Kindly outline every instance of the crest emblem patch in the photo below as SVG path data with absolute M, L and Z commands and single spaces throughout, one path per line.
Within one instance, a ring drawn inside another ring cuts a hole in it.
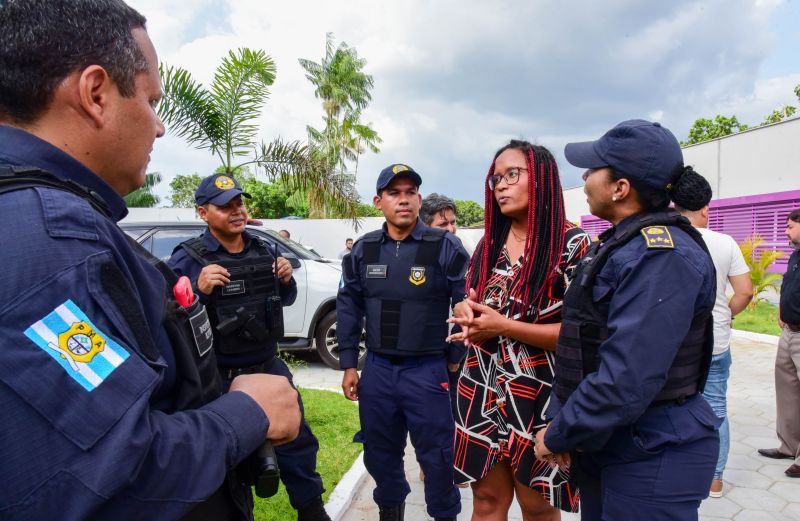
M 33 324 L 24 331 L 25 336 L 46 353 L 75 381 L 88 392 L 98 387 L 107 378 L 130 356 L 127 350 L 95 326 L 83 311 L 72 300 L 67 300 L 44 317 Z
M 235 187 L 235 183 L 230 177 L 224 176 L 220 176 L 215 179 L 214 183 L 217 188 L 223 190 L 227 190 L 231 189 Z
M 415 266 L 411 268 L 409 279 L 410 282 L 415 285 L 420 285 L 426 283 L 425 267 Z

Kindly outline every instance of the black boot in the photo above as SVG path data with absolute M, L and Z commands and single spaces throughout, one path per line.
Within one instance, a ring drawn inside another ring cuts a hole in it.
M 324 508 L 324 506 L 321 497 L 317 497 L 298 510 L 298 521 L 331 521 L 331 520 Z
M 404 521 L 404 511 L 405 503 L 400 503 L 402 504 L 392 506 L 384 507 L 379 507 L 380 514 L 379 521 Z
M 434 521 L 457 521 L 456 517 L 436 517 L 435 516 Z

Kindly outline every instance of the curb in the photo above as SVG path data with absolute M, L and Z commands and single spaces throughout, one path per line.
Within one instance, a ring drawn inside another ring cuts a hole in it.
M 363 462 L 363 450 L 359 454 L 348 471 L 342 477 L 337 485 L 331 493 L 325 506 L 325 510 L 333 521 L 339 521 L 343 518 L 351 504 L 353 498 L 356 492 L 361 485 L 368 474 L 365 466 Z M 343 395 L 343 391 L 340 389 L 309 386 L 300 386 L 306 389 L 311 389 L 331 392 Z
M 345 474 L 330 495 L 325 506 L 326 511 L 333 521 L 340 521 L 346 513 L 351 504 L 356 491 L 360 487 L 367 475 L 367 471 L 363 462 L 363 450 L 358 456 L 351 467 Z
M 758 333 L 751 332 L 742 330 L 732 329 L 732 337 L 736 338 L 749 340 L 761 342 L 766 343 L 777 346 L 778 341 L 780 337 L 773 335 Z

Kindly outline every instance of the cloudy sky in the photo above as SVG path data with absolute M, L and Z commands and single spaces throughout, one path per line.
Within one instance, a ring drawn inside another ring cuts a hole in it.
M 364 115 L 384 139 L 380 153 L 363 156 L 358 169 L 358 188 L 363 200 L 370 200 L 378 171 L 389 163 L 409 162 L 423 176 L 422 194 L 436 191 L 461 199 L 483 200 L 483 179 L 495 150 L 512 138 L 523 137 L 549 147 L 559 160 L 564 187 L 580 185 L 580 173 L 562 159 L 566 142 L 596 138 L 619 121 L 632 118 L 659 120 L 683 140 L 695 118 L 735 114 L 742 121 L 755 125 L 774 109 L 785 104 L 799 105 L 792 89 L 800 83 L 800 0 L 677 0 L 662 2 L 634 0 L 576 1 L 514 0 L 498 1 L 464 0 L 374 0 L 265 2 L 261 0 L 129 0 L 148 20 L 148 29 L 163 62 L 184 67 L 202 82 L 209 82 L 216 67 L 228 50 L 246 46 L 265 50 L 277 63 L 277 78 L 260 122 L 262 138 L 306 139 L 305 125 L 322 126 L 322 108 L 297 61 L 299 57 L 318 61 L 323 57 L 326 31 L 355 48 L 368 62 L 366 71 L 374 76 L 373 102 Z M 211 155 L 169 135 L 156 143 L 150 167 L 168 180 L 178 173 L 210 173 L 219 165 Z M 157 192 L 167 195 L 167 182 Z

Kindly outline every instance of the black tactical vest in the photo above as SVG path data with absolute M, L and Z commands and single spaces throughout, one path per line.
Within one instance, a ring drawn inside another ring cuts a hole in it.
M 121 230 L 120 231 L 135 251 L 161 272 L 167 282 L 164 315 L 162 324 L 169 338 L 175 359 L 176 379 L 172 393 L 173 401 L 168 413 L 199 408 L 222 395 L 222 386 L 213 349 L 209 349 L 211 340 L 206 334 L 211 330 L 204 306 L 197 301 L 187 309 L 179 305 L 172 294 L 172 288 L 179 278 L 164 262 L 154 256 Z M 228 474 L 219 489 L 181 518 L 182 521 L 244 521 L 252 519 L 252 499 L 234 471 Z M 158 349 L 147 332 L 147 322 L 139 307 L 130 297 L 132 291 L 124 275 L 117 265 L 110 263 L 102 267 L 100 284 L 120 310 L 135 338 L 143 358 L 152 363 L 160 357 Z M 111 212 L 101 196 L 72 180 L 64 180 L 36 167 L 17 167 L 0 164 L 0 193 L 35 187 L 46 187 L 66 191 L 84 199 L 98 212 L 110 219 Z
M 363 283 L 366 312 L 366 347 L 373 352 L 390 356 L 416 356 L 442 353 L 447 349 L 448 323 L 451 296 L 445 275 L 438 262 L 445 230 L 426 228 L 421 241 L 408 241 L 413 247 L 404 244 L 392 249 L 383 247 L 383 230 L 367 233 L 362 239 L 362 260 L 360 277 Z
M 688 220 L 676 212 L 642 214 L 624 225 L 605 232 L 591 247 L 580 263 L 563 301 L 562 322 L 556 352 L 554 392 L 562 405 L 586 376 L 597 371 L 599 364 L 599 347 L 609 334 L 607 327 L 607 315 L 595 306 L 592 293 L 595 278 L 612 252 L 637 236 L 643 228 L 657 225 L 678 227 L 691 236 L 704 251 L 708 251 L 700 233 L 692 227 Z M 702 391 L 710 364 L 713 347 L 713 322 L 710 308 L 695 316 L 670 368 L 664 386 L 655 398 L 653 404 L 681 399 Z
M 217 264 L 227 269 L 230 274 L 230 282 L 222 287 L 215 287 L 208 302 L 209 315 L 214 332 L 215 346 L 219 353 L 228 356 L 257 354 L 272 349 L 284 333 L 282 307 L 279 291 L 279 281 L 273 271 L 274 257 L 260 239 L 254 237 L 250 247 L 244 255 L 233 256 L 223 250 L 209 251 L 203 244 L 202 238 L 198 237 L 184 242 L 177 248 L 182 248 L 193 258 L 203 265 Z

